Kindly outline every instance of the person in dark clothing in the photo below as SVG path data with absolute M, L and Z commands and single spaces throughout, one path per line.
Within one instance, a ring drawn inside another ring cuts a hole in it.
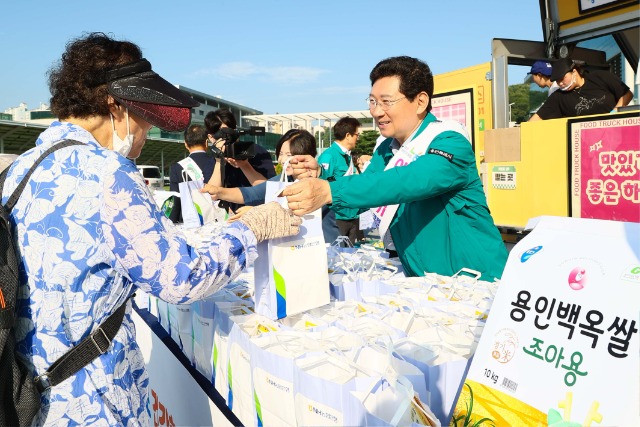
M 225 157 L 223 161 L 218 162 L 210 183 L 217 187 L 233 188 L 240 187 L 249 187 L 260 183 L 275 176 L 275 170 L 271 156 L 265 148 L 255 143 L 255 156 L 246 160 L 239 160 Z M 205 126 L 209 135 L 209 140 L 213 142 L 218 149 L 222 149 L 224 145 L 224 140 L 220 140 L 214 141 L 214 136 L 221 128 L 225 127 L 233 129 L 237 127 L 236 120 L 231 111 L 224 109 L 217 109 L 219 110 L 209 112 L 205 117 Z M 230 203 L 228 205 L 230 210 L 235 212 L 242 204 Z
M 211 179 L 216 161 L 215 158 L 207 153 L 207 142 L 208 138 L 206 128 L 200 124 L 191 124 L 185 132 L 185 136 L 184 143 L 186 148 L 189 152 L 189 158 L 193 160 L 201 170 L 204 182 L 208 182 Z M 170 166 L 170 191 L 179 192 L 178 184 L 183 181 L 183 167 L 181 162 L 176 162 Z
M 528 121 L 544 120 L 565 117 L 570 117 L 608 113 L 617 108 L 629 104 L 633 96 L 628 86 L 622 82 L 619 78 L 610 72 L 602 70 L 587 71 L 579 64 L 568 58 L 564 58 L 553 62 L 551 80 L 558 84 L 559 90 L 555 91 Z

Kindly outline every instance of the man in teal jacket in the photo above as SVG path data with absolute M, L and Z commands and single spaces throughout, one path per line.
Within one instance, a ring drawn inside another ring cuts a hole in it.
M 360 122 L 356 118 L 350 117 L 343 117 L 337 121 L 333 128 L 333 133 L 335 138 L 335 142 L 319 156 L 318 161 L 322 169 L 322 178 L 331 181 L 335 181 L 339 177 L 353 175 L 355 171 L 355 167 L 352 159 L 351 152 L 356 146 L 359 135 Z M 342 236 L 347 236 L 353 244 L 364 238 L 364 234 L 359 228 L 359 209 L 347 206 L 339 206 L 334 204 L 330 208 L 335 212 L 336 224 Z
M 480 271 L 483 280 L 500 279 L 507 257 L 507 251 L 489 212 L 470 142 L 459 130 L 432 131 L 443 126 L 430 112 L 433 92 L 433 77 L 427 64 L 417 59 L 408 57 L 394 57 L 383 60 L 375 66 L 370 75 L 372 89 L 367 101 L 372 115 L 382 135 L 388 137 L 377 149 L 365 173 L 339 178 L 332 182 L 320 179 L 304 179 L 283 191 L 291 208 L 298 215 L 313 211 L 323 204 L 361 208 L 398 205 L 388 229 L 407 276 L 420 276 L 430 272 L 451 276 L 463 268 Z M 319 176 L 321 171 L 314 158 L 299 155 L 293 162 L 294 171 L 299 178 Z

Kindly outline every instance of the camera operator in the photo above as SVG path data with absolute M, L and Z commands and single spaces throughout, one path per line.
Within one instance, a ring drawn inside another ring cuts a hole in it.
M 255 143 L 255 155 L 251 158 L 242 160 L 224 157 L 224 161 L 220 161 L 216 162 L 214 172 L 209 183 L 216 186 L 229 188 L 236 187 L 246 187 L 259 184 L 274 176 L 275 176 L 275 169 L 270 155 L 265 148 Z M 207 114 L 204 121 L 207 131 L 209 140 L 213 143 L 218 152 L 223 151 L 226 141 L 222 138 L 215 140 L 214 135 L 222 128 L 237 129 L 236 120 L 231 111 L 224 109 L 218 109 Z M 229 209 L 235 212 L 241 205 L 233 203 L 228 204 Z M 216 151 L 213 146 L 212 151 Z

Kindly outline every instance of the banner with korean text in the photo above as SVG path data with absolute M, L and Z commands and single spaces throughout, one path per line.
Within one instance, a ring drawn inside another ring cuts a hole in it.
M 175 427 L 180 426 L 204 426 L 208 425 L 223 426 L 229 426 L 238 425 L 238 421 L 232 422 L 224 412 L 231 412 L 225 407 L 221 410 L 203 390 L 190 373 L 167 347 L 165 343 L 158 337 L 144 319 L 134 310 L 131 315 L 136 327 L 136 341 L 140 348 L 146 367 L 149 378 L 150 397 L 149 408 L 155 426 Z
M 472 425 L 484 419 L 483 425 L 528 425 L 585 426 L 640 425 L 640 341 L 638 332 L 640 320 L 640 223 L 557 217 L 539 217 L 530 233 L 512 249 L 488 319 L 454 411 L 452 425 Z
M 604 118 L 577 119 L 568 121 L 570 139 L 571 155 L 570 166 L 571 216 L 576 217 L 640 222 L 640 116 L 636 113 L 631 115 L 627 114 L 613 115 Z

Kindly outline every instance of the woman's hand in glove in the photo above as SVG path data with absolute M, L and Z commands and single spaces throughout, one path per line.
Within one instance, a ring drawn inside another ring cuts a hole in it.
M 253 208 L 244 214 L 239 220 L 247 226 L 254 234 L 258 242 L 269 239 L 294 235 L 299 233 L 299 227 L 302 221 L 302 218 L 294 215 L 290 209 L 284 209 L 281 205 L 276 202 L 271 202 Z

